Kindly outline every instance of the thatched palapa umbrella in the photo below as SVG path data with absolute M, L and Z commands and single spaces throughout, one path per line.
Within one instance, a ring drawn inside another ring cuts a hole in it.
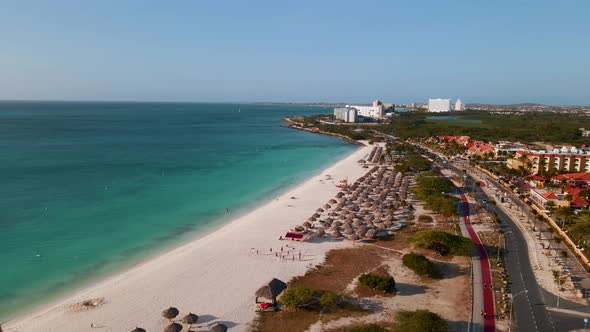
M 179 312 L 179 310 L 178 309 L 174 307 L 170 307 L 162 312 L 162 316 L 167 319 L 171 320 L 178 316 Z
M 335 238 L 341 238 L 344 236 L 337 230 L 331 232 L 331 236 Z
M 347 239 L 353 241 L 354 241 L 358 240 L 358 236 L 357 235 L 353 233 L 354 234 L 347 235 Z
M 167 326 L 164 330 L 164 332 L 178 332 L 182 331 L 183 328 L 181 324 L 175 323 L 171 323 L 171 324 Z
M 374 239 L 376 236 L 376 231 L 372 229 L 370 229 L 365 233 L 365 237 L 370 239 Z
M 131 332 L 146 332 L 146 330 L 142 328 L 138 327 L 134 328 L 136 329 L 131 330 Z
M 226 325 L 219 323 L 210 328 L 209 332 L 227 332 L 228 329 Z
M 364 238 L 366 233 L 367 232 L 363 229 L 358 229 L 355 233 L 355 235 L 359 237 L 360 238 Z
M 188 325 L 189 325 L 189 331 L 192 327 L 192 325 L 197 323 L 199 317 L 196 315 L 192 313 L 187 314 L 182 320 L 182 322 Z
M 318 229 L 315 233 L 315 234 L 317 237 L 321 237 L 325 235 L 325 233 L 324 229 L 320 229 L 322 228 Z

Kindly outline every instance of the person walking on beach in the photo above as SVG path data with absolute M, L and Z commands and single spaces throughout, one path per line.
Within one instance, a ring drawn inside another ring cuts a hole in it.
M 298 256 L 299 254 L 299 260 L 301 260 L 301 252 L 299 252 Z

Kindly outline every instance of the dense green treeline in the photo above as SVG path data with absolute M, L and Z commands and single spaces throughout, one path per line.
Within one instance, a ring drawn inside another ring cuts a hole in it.
M 428 118 L 440 116 L 426 113 L 407 113 L 401 114 L 393 119 L 390 124 L 378 126 L 374 129 L 389 134 L 393 132 L 395 136 L 403 138 L 413 138 L 443 135 L 466 135 L 479 140 L 496 142 L 502 140 L 528 142 L 544 142 L 557 144 L 566 143 L 575 144 L 590 143 L 590 138 L 582 137 L 580 128 L 590 129 L 590 117 L 578 114 L 548 113 L 534 113 L 517 115 L 493 114 L 486 112 L 463 112 L 449 114 L 457 119 L 451 120 L 433 120 Z

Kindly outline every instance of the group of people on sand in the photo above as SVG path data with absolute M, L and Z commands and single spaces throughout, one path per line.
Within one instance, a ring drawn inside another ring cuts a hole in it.
M 304 258 L 305 254 L 302 254 L 301 250 L 298 251 L 295 247 L 291 247 L 288 245 L 284 246 L 280 246 L 280 251 L 275 250 L 274 255 L 282 260 L 288 260 L 295 261 L 296 259 L 300 261 Z M 263 254 L 268 255 L 273 254 L 273 248 L 269 248 L 269 249 L 268 253 L 261 253 L 261 251 L 257 249 L 256 250 L 256 254 L 258 255 Z

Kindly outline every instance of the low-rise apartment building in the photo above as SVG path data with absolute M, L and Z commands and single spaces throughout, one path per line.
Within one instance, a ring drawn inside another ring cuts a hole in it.
M 562 206 L 568 207 L 570 204 L 570 202 L 564 199 L 564 194 L 557 194 L 550 191 L 539 189 L 531 189 L 529 195 L 529 199 L 536 205 L 542 209 L 547 209 L 547 203 L 551 201 L 554 205 L 554 207 L 564 207 Z
M 570 173 L 577 172 L 590 172 L 590 153 L 574 148 L 569 149 L 565 148 L 559 149 L 555 149 L 551 152 L 539 151 L 534 150 L 517 152 L 513 158 L 508 160 L 507 166 L 514 169 L 525 168 L 530 168 L 531 174 L 545 174 L 553 172 L 566 172 Z

